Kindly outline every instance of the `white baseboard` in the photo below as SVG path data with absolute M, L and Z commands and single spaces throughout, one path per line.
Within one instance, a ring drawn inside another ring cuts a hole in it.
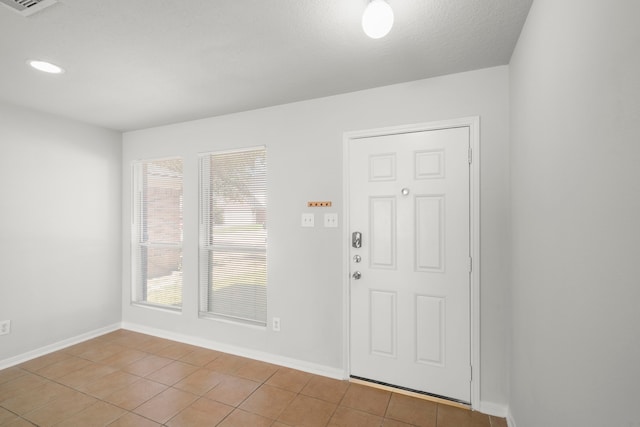
M 506 418 L 508 413 L 508 407 L 503 404 L 498 404 L 493 402 L 481 401 L 479 406 L 477 409 L 478 411 L 483 413 L 489 415 L 502 418 Z
M 0 370 L 8 368 L 28 361 L 41 356 L 51 353 L 82 342 L 114 331 L 120 329 L 122 324 L 117 323 L 108 326 L 84 333 L 55 343 L 6 359 L 0 361 Z
M 123 322 L 122 328 L 129 330 L 184 343 L 253 359 L 286 367 L 314 374 L 341 380 L 349 378 L 344 370 L 314 363 L 272 354 L 260 351 L 230 345 L 214 341 L 182 334 L 170 332 L 133 323 Z

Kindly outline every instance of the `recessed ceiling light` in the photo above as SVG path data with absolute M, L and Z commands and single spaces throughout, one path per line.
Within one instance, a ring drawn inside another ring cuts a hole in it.
M 383 0 L 371 0 L 364 12 L 362 18 L 362 26 L 364 31 L 370 38 L 377 39 L 384 37 L 390 32 L 394 22 L 394 17 L 393 10 L 387 2 Z
M 27 62 L 30 66 L 40 71 L 55 74 L 59 74 L 64 72 L 64 69 L 54 64 L 45 61 L 35 60 L 31 60 Z

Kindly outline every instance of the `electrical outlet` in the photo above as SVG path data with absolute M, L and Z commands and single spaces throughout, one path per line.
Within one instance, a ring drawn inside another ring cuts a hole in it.
M 324 216 L 324 227 L 327 228 L 337 228 L 338 226 L 338 214 L 336 213 L 325 213 Z
M 314 227 L 314 214 L 312 213 L 303 213 L 302 215 L 301 226 L 304 227 Z
M 10 324 L 10 320 L 3 320 L 5 321 L 0 321 L 0 335 L 2 335 L 9 334 L 11 329 Z
M 276 332 L 279 332 L 280 330 L 280 318 L 276 317 L 273 317 L 272 320 L 272 330 Z

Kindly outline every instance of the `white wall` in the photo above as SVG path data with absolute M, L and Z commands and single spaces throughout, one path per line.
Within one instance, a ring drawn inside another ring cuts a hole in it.
M 121 134 L 0 103 L 0 303 L 0 320 L 11 319 L 12 334 L 0 336 L 0 361 L 8 359 L 119 322 L 121 318 L 121 265 L 120 261 L 121 209 Z
M 123 229 L 123 322 L 295 359 L 338 370 L 343 369 L 342 229 L 300 228 L 300 214 L 307 211 L 306 202 L 312 200 L 331 200 L 335 204 L 331 210 L 315 209 L 314 212 L 342 212 L 342 136 L 345 131 L 358 130 L 479 115 L 481 119 L 482 168 L 481 172 L 482 318 L 482 400 L 506 406 L 506 301 L 508 273 L 508 123 L 508 67 L 498 67 L 242 113 L 128 133 L 124 134 L 123 159 L 124 224 L 130 222 L 130 163 L 135 159 L 182 156 L 184 160 L 185 195 L 184 270 L 185 289 L 182 314 L 178 315 L 131 305 L 129 229 Z M 266 144 L 268 148 L 269 191 L 268 316 L 280 316 L 283 331 L 276 332 L 197 318 L 197 153 Z
M 636 21 L 640 15 L 640 2 L 634 0 L 603 1 L 599 0 L 535 0 L 511 61 L 512 154 L 513 276 L 512 300 L 513 313 L 510 397 L 511 414 L 518 427 L 588 426 L 640 427 L 640 275 L 637 270 L 640 260 L 640 27 Z

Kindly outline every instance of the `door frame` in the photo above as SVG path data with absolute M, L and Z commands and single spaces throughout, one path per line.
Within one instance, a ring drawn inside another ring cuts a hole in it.
M 350 261 L 348 256 L 350 249 L 349 183 L 350 169 L 349 146 L 351 141 L 371 137 L 460 127 L 469 127 L 470 143 L 470 188 L 470 248 L 472 260 L 472 266 L 470 276 L 470 321 L 471 401 L 471 407 L 475 410 L 480 410 L 480 252 L 480 116 L 472 116 L 456 119 L 344 132 L 343 139 L 343 222 L 342 242 L 343 262 L 342 268 L 343 282 L 343 362 L 345 379 L 351 375 L 350 356 Z

